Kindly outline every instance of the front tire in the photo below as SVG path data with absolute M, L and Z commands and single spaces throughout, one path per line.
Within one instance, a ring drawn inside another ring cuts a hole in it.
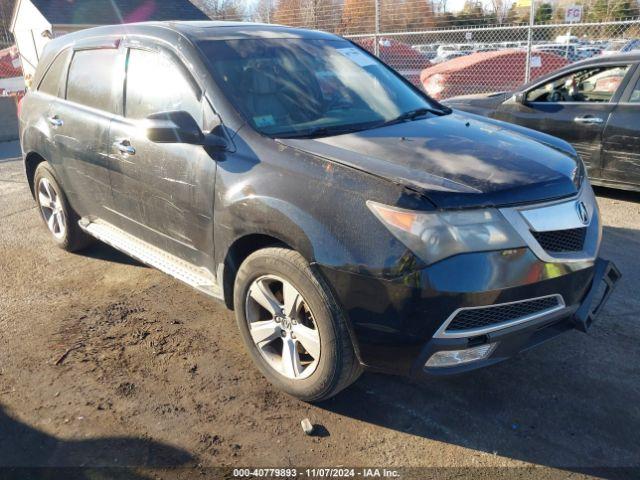
M 242 337 L 253 360 L 266 378 L 280 389 L 304 401 L 320 401 L 331 397 L 357 380 L 361 372 L 361 367 L 356 358 L 341 308 L 337 304 L 324 280 L 313 272 L 303 257 L 297 252 L 283 248 L 265 248 L 250 255 L 241 265 L 235 280 L 234 293 L 234 305 L 237 321 Z
M 88 245 L 92 240 L 90 236 L 83 231 L 78 224 L 79 217 L 69 204 L 63 190 L 58 182 L 50 165 L 46 162 L 42 162 L 37 166 L 34 177 L 34 194 L 41 216 L 57 245 L 63 249 L 71 252 L 80 250 Z

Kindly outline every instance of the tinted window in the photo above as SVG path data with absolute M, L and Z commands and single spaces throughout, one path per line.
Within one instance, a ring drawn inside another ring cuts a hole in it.
M 60 88 L 66 69 L 67 62 L 70 52 L 68 49 L 57 56 L 46 73 L 42 81 L 38 90 L 53 95 L 58 96 L 60 93 Z
M 187 78 L 180 67 L 171 59 L 167 55 L 143 50 L 130 49 L 127 64 L 126 97 L 125 115 L 130 118 L 141 119 L 154 113 L 183 110 L 189 112 L 200 125 L 202 121 L 202 111 L 200 102 L 192 84 Z
M 234 105 L 256 130 L 275 137 L 282 137 L 337 134 L 342 132 L 372 128 L 405 113 L 422 108 L 436 108 L 423 96 L 406 84 L 377 59 L 344 40 L 278 39 L 244 39 L 223 41 L 203 41 L 199 45 L 210 66 L 214 78 Z
M 630 66 L 613 66 L 611 67 L 599 67 L 580 70 L 555 79 L 529 92 L 527 101 L 538 102 L 609 102 L 618 89 Z
M 115 112 L 117 103 L 114 92 L 118 92 L 118 85 L 121 85 L 122 71 L 118 61 L 119 57 L 117 49 L 90 50 L 76 51 L 73 56 L 68 76 L 67 89 L 67 99 L 85 105 L 109 112 Z

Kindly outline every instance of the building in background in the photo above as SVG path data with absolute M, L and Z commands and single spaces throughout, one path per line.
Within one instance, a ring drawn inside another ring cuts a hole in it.
M 20 66 L 20 61 L 17 49 L 15 46 L 6 48 L 0 50 L 0 96 L 6 96 L 18 94 L 24 90 L 24 83 Z
M 82 29 L 100 25 L 149 21 L 178 20 L 207 20 L 208 18 L 203 12 L 188 0 L 115 0 L 107 1 L 79 0 L 17 0 L 14 8 L 10 29 L 13 34 L 20 57 L 24 76 L 28 83 L 34 72 L 45 44 L 52 38 Z

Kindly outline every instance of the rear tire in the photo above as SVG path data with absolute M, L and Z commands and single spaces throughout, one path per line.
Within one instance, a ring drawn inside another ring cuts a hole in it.
M 71 252 L 81 250 L 91 243 L 93 239 L 78 226 L 79 217 L 70 206 L 62 188 L 56 178 L 52 168 L 47 162 L 42 162 L 37 166 L 34 177 L 34 196 L 39 208 L 40 214 L 51 234 L 54 241 L 60 248 Z
M 245 259 L 236 276 L 234 290 L 234 306 L 239 329 L 251 357 L 264 376 L 273 384 L 290 395 L 309 402 L 321 401 L 330 398 L 357 380 L 362 370 L 354 351 L 342 310 L 337 304 L 324 280 L 313 272 L 307 262 L 298 252 L 282 248 L 266 248 L 255 252 Z

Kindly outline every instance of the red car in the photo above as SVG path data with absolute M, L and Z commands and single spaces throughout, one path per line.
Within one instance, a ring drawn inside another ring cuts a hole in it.
M 378 38 L 378 57 L 384 62 L 396 70 L 416 86 L 420 86 L 420 75 L 422 70 L 432 65 L 432 64 L 425 55 L 414 49 L 409 45 L 393 40 L 385 38 Z M 362 47 L 372 53 L 375 53 L 374 42 L 373 38 L 353 39 Z
M 512 90 L 525 82 L 526 57 L 527 51 L 511 49 L 499 51 L 480 52 L 457 58 L 426 68 L 420 73 L 420 80 L 426 92 L 435 99 L 443 99 L 459 95 Z M 551 53 L 543 52 L 532 52 L 531 63 L 531 80 L 562 67 L 570 62 L 566 59 Z

